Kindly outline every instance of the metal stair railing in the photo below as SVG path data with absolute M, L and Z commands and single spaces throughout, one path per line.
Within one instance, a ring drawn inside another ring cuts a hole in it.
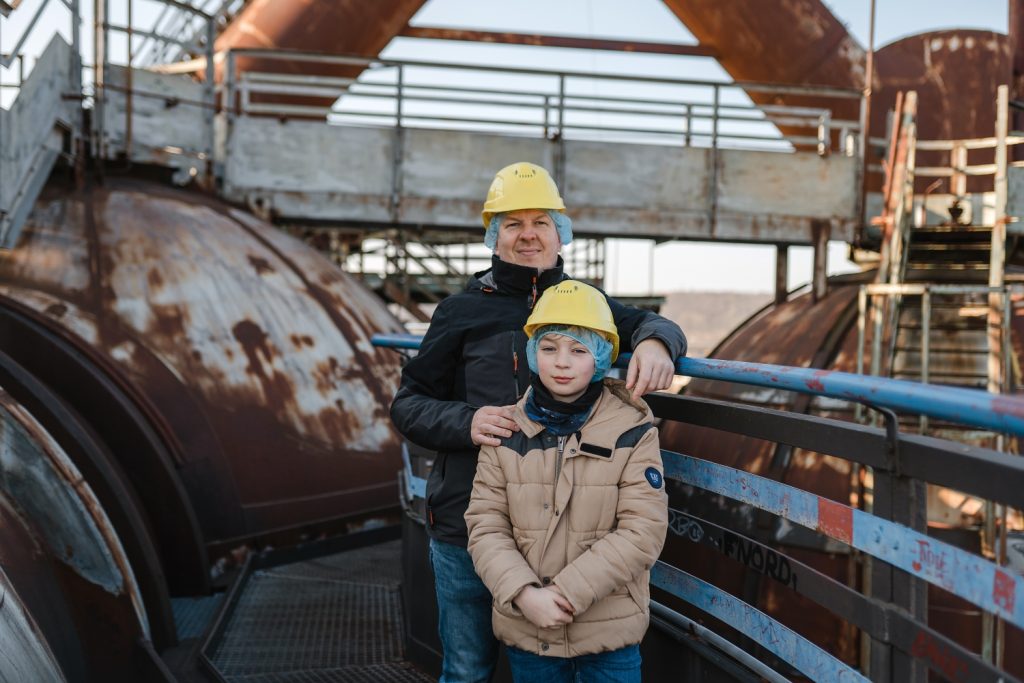
M 19 84 L 17 94 L 9 110 L 0 110 L 0 248 L 9 248 L 14 245 L 27 218 L 60 155 L 65 152 L 75 154 L 80 130 L 77 106 L 69 106 L 68 97 L 76 99 L 81 92 L 81 64 L 78 52 L 80 16 L 78 0 L 68 0 L 63 3 L 70 15 L 72 45 L 68 46 L 59 35 L 54 35 L 26 79 Z M 6 69 L 22 57 L 21 51 L 29 37 L 34 34 L 51 0 L 42 0 L 9 53 L 0 53 L 0 67 Z M 6 4 L 3 16 L 9 15 L 21 2 Z
M 975 351 L 985 355 L 985 373 L 969 374 L 946 371 L 943 378 L 952 383 L 973 379 L 981 380 L 989 393 L 1006 395 L 1016 383 L 1011 362 L 1011 288 L 1005 284 L 1004 270 L 1007 224 L 1017 220 L 1007 214 L 1007 168 L 1021 162 L 1008 163 L 1008 147 L 1024 142 L 1024 138 L 1009 136 L 1008 131 L 1008 87 L 998 88 L 996 132 L 995 137 L 977 140 L 941 141 L 919 141 L 916 146 L 922 150 L 950 152 L 950 167 L 923 167 L 916 170 L 923 177 L 949 178 L 952 193 L 957 204 L 965 198 L 966 176 L 994 176 L 995 212 L 988 249 L 988 286 L 917 284 L 904 284 L 902 276 L 907 266 L 913 229 L 907 231 L 906 251 L 898 261 L 894 254 L 899 245 L 892 233 L 888 257 L 884 253 L 878 282 L 861 287 L 859 303 L 857 368 L 862 374 L 864 367 L 864 323 L 869 297 L 874 309 L 871 374 L 878 375 L 883 364 L 881 344 L 887 338 L 889 351 L 885 365 L 891 377 L 897 366 L 897 355 L 908 352 L 897 345 L 903 316 L 899 312 L 904 296 L 919 296 L 921 300 L 920 319 L 920 378 L 922 382 L 931 382 L 935 371 L 931 347 L 933 324 L 934 295 L 962 297 L 963 305 L 970 308 L 970 297 L 983 297 L 985 343 Z M 997 527 L 1006 530 L 1008 509 L 984 498 L 981 540 L 983 553 L 1001 563 L 1006 558 L 1006 533 L 997 533 Z M 986 661 L 997 661 L 1005 642 L 1002 621 L 986 612 L 982 617 L 982 654 Z M 995 148 L 995 163 L 967 167 L 967 149 Z M 990 442 L 997 451 L 1005 451 L 1008 445 L 1002 432 L 972 433 L 970 440 Z M 951 214 L 950 234 L 960 228 L 957 214 Z M 979 230 L 973 215 L 969 225 L 962 227 L 965 232 Z M 953 349 L 961 354 L 973 351 L 954 342 Z M 928 417 L 920 416 L 920 432 L 928 429 Z M 881 328 L 882 311 L 886 311 L 889 328 Z M 912 207 L 914 198 L 911 193 L 908 199 Z M 927 208 L 926 196 L 921 210 Z M 906 192 L 913 193 L 912 183 Z

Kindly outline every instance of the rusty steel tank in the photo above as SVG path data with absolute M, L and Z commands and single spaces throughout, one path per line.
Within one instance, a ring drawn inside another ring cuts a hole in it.
M 828 294 L 816 302 L 809 291 L 780 304 L 769 304 L 737 327 L 708 356 L 714 358 L 849 372 L 857 372 L 857 297 L 860 284 L 874 282 L 875 270 L 829 278 Z M 782 482 L 855 507 L 863 507 L 865 486 L 849 461 L 746 436 L 667 421 L 659 427 L 662 448 L 692 455 Z M 787 586 L 699 544 L 669 545 L 671 562 L 739 596 L 852 665 L 858 665 L 859 648 L 857 631 L 827 610 L 791 591 Z M 679 487 L 671 492 L 671 505 L 765 543 L 843 583 L 861 588 L 860 570 L 842 544 L 721 497 Z M 847 402 L 743 385 L 695 379 L 684 389 L 685 394 L 843 420 L 855 420 L 853 406 Z M 964 497 L 946 489 L 928 486 L 928 534 L 980 554 L 980 521 L 973 506 L 963 504 Z M 970 604 L 934 586 L 929 586 L 928 624 L 978 653 L 982 643 L 982 623 L 979 611 Z M 1007 625 L 1005 667 L 1017 676 L 1024 675 L 1024 661 L 1009 655 L 1024 648 L 1024 633 Z M 945 361 L 962 369 L 984 365 L 984 356 L 965 349 L 961 356 Z M 1024 320 L 1017 314 L 1012 329 L 1014 356 L 1024 358 Z M 954 332 L 933 332 L 933 348 L 952 347 Z M 983 334 L 984 317 L 966 306 L 949 315 L 971 316 Z M 871 367 L 871 327 L 867 325 L 864 364 Z M 725 625 L 710 618 L 718 632 L 740 636 Z M 694 617 L 709 622 L 707 615 L 683 606 Z M 962 272 L 946 280 L 970 280 Z M 943 381 L 937 368 L 933 381 Z M 975 434 L 959 434 L 970 441 Z
M 139 662 L 177 641 L 169 597 L 210 593 L 212 571 L 237 549 L 292 543 L 397 520 L 396 473 L 400 466 L 400 443 L 387 412 L 400 371 L 395 353 L 371 347 L 370 335 L 403 329 L 373 294 L 312 249 L 244 211 L 197 193 L 146 181 L 112 178 L 81 189 L 50 181 L 14 249 L 0 253 L 0 597 L 0 642 L 20 641 L 17 680 L 139 680 Z
M 376 57 L 424 4 L 425 0 L 376 0 L 370 3 L 353 0 L 255 0 L 246 4 L 216 40 L 215 47 L 216 52 L 232 49 L 263 49 L 280 51 L 276 58 L 240 55 L 236 63 L 237 73 L 250 72 L 293 74 L 351 79 L 357 78 L 364 68 L 360 65 L 332 63 L 301 58 L 300 53 L 323 55 Z M 258 93 L 253 95 L 253 102 L 285 104 L 324 108 L 330 107 L 336 98 L 302 95 L 272 95 Z M 290 59 L 287 51 L 295 53 Z

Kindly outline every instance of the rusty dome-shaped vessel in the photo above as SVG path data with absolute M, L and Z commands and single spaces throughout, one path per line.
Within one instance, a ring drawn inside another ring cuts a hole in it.
M 401 462 L 399 441 L 387 412 L 399 373 L 397 354 L 370 345 L 373 333 L 403 331 L 378 297 L 311 248 L 244 211 L 198 193 L 151 182 L 110 178 L 80 190 L 50 181 L 13 250 L 0 253 L 0 428 L 5 440 L 5 474 L 0 477 L 0 508 L 13 510 L 11 524 L 0 527 L 0 549 L 11 568 L 2 578 L 5 594 L 32 626 L 13 630 L 39 637 L 25 647 L 27 672 L 60 671 L 122 681 L 135 674 L 130 656 L 111 657 L 109 652 L 140 637 L 162 650 L 176 641 L 169 596 L 206 594 L 219 560 L 243 545 L 278 545 L 383 523 L 396 513 L 395 479 Z M 19 562 L 12 548 L 40 548 Z M 64 612 L 75 624 L 49 617 Z

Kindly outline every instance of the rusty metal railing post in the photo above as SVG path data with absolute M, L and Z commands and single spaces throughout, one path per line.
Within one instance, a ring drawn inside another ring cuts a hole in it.
M 931 292 L 926 284 L 921 296 L 921 338 L 920 342 L 921 354 L 920 365 L 921 381 L 924 385 L 929 383 L 930 357 L 931 300 Z M 920 415 L 919 432 L 925 435 L 928 425 L 928 416 Z
M 685 146 L 689 148 L 692 144 L 692 121 L 693 123 L 692 105 L 686 103 L 685 108 L 686 131 L 685 134 Z
M 819 117 L 817 129 L 818 143 L 818 154 L 821 156 L 829 156 L 831 149 L 831 111 L 825 110 Z
M 543 135 L 545 140 L 549 139 L 550 107 L 550 97 L 547 95 L 543 95 Z
M 403 180 L 402 167 L 404 151 L 403 105 L 404 85 L 404 65 L 398 64 L 397 69 L 395 118 L 392 161 L 392 189 L 390 215 L 392 223 L 397 224 L 399 217 Z
M 555 171 L 556 183 L 564 195 L 566 190 L 565 185 L 566 164 L 565 141 L 565 110 L 566 78 L 565 74 L 559 74 L 559 86 L 557 120 L 557 139 Z
M 920 532 L 926 531 L 926 489 L 924 483 L 906 476 L 901 472 L 899 441 L 899 417 L 890 408 L 876 408 L 884 417 L 887 440 L 887 471 L 874 469 L 874 514 Z M 883 562 L 872 562 L 871 594 L 901 608 L 921 622 L 927 622 L 927 585 L 922 581 Z M 920 658 L 914 658 L 883 642 L 875 640 L 871 643 L 871 680 L 881 682 L 888 681 L 923 683 L 927 682 L 927 670 Z
M 860 285 L 858 292 L 857 344 L 856 361 L 856 372 L 859 376 L 864 374 L 865 336 L 865 332 L 867 308 L 867 293 L 865 285 Z M 863 418 L 863 406 L 859 401 L 855 405 L 855 409 L 854 417 L 856 422 L 860 423 Z
M 711 235 L 714 235 L 717 222 L 718 188 L 719 153 L 718 146 L 720 103 L 720 88 L 717 84 L 713 86 L 712 119 L 710 153 L 711 170 L 709 186 L 708 211 L 708 221 Z
M 215 52 L 214 47 L 216 36 L 216 14 L 205 17 L 206 21 L 206 44 L 205 48 L 206 64 L 203 98 L 206 105 L 205 120 L 207 129 L 206 172 L 206 182 L 209 189 L 215 187 L 216 116 Z
M 104 122 L 106 95 L 105 87 L 106 75 L 106 68 L 109 57 L 109 0 L 94 0 L 94 104 L 93 109 L 95 142 L 94 148 L 101 178 L 103 164 L 106 154 L 106 135 Z

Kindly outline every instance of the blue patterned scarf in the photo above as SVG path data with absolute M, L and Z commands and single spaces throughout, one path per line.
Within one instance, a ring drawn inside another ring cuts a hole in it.
M 535 373 L 531 373 L 531 390 L 524 405 L 525 412 L 531 420 L 544 426 L 548 431 L 557 436 L 565 436 L 578 431 L 586 421 L 603 388 L 603 384 L 600 380 L 590 383 L 582 396 L 571 403 L 562 402 L 554 398 Z

